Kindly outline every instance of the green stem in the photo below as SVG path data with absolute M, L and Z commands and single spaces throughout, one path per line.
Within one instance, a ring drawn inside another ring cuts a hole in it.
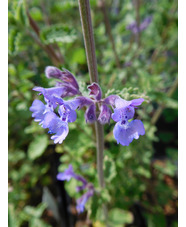
M 89 0 L 79 0 L 79 8 L 84 40 L 87 60 L 90 77 L 91 83 L 93 82 L 97 82 L 98 83 L 97 60 L 96 61 L 95 46 L 93 32 L 91 17 L 90 5 Z M 104 132 L 103 127 L 97 120 L 95 123 L 95 127 L 97 146 L 97 168 L 99 181 L 99 185 L 103 188 L 105 184 L 104 182 L 103 165 L 103 161 L 104 141 Z
M 104 143 L 104 133 L 103 126 L 98 122 L 96 122 L 95 125 L 96 133 L 97 149 L 97 168 L 99 180 L 99 184 L 103 189 L 105 186 L 104 180 L 103 165 L 103 159 Z
M 83 33 L 84 40 L 86 52 L 86 54 L 88 66 L 90 77 L 91 83 L 94 82 L 98 82 L 98 79 L 97 64 L 95 50 L 95 46 L 93 32 L 91 17 L 90 6 L 89 0 L 79 0 L 79 8 L 81 21 Z

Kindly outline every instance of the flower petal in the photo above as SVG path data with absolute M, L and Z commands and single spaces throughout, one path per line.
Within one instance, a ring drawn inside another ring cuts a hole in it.
M 56 133 L 50 138 L 54 140 L 54 143 L 62 143 L 64 139 L 65 139 L 68 134 L 69 130 L 68 127 L 68 123 L 63 121 L 53 112 L 48 112 L 50 113 L 46 113 L 42 124 L 43 128 L 49 128 L 50 131 L 48 132 L 52 133 Z
M 115 100 L 115 107 L 118 108 L 124 108 L 130 105 L 131 103 L 131 101 L 127 101 L 121 98 L 119 98 Z
M 76 112 L 74 111 L 76 110 L 72 110 L 69 105 L 65 104 L 64 104 L 60 106 L 58 112 L 61 117 L 62 121 L 70 122 L 74 122 L 76 120 L 77 116 Z
M 78 108 L 80 109 L 85 106 L 89 106 L 94 104 L 93 100 L 89 98 L 82 96 L 80 96 L 75 99 L 78 100 L 79 104 L 78 102 Z
M 90 91 L 89 95 L 92 95 L 96 100 L 100 100 L 102 96 L 102 92 L 100 86 L 96 83 L 95 82 L 93 83 L 87 87 Z
M 116 139 L 118 144 L 120 143 L 120 144 L 124 146 L 128 146 L 133 140 L 134 139 L 138 139 L 139 137 L 139 135 L 143 135 L 145 134 L 145 130 L 143 124 L 140 120 L 134 120 L 129 123 L 127 122 L 124 124 L 120 123 L 122 122 L 117 122 L 115 126 L 113 131 L 115 139 Z
M 101 124 L 105 124 L 110 122 L 111 115 L 112 111 L 111 110 L 107 105 L 103 104 L 102 104 L 100 108 L 100 116 L 99 114 L 98 120 Z
M 135 99 L 131 100 L 131 106 L 138 106 L 142 104 L 143 101 L 144 103 L 144 99 L 142 98 L 138 98 L 140 99 Z
M 57 106 L 57 102 L 58 103 L 62 104 L 63 102 L 62 98 L 60 103 L 59 99 L 60 101 L 60 99 L 66 91 L 66 88 L 60 87 L 46 88 L 38 87 L 34 87 L 33 90 L 36 91 L 40 92 L 40 94 L 44 94 L 43 95 L 45 99 L 45 100 L 49 106 L 53 106 L 54 110 Z
M 39 122 L 43 120 L 44 119 L 44 115 L 45 109 L 46 108 L 42 101 L 38 100 L 34 100 L 31 107 L 29 109 L 32 113 L 33 111 L 32 116 L 34 119 L 35 117 L 34 121 Z
M 53 66 L 47 66 L 45 69 L 45 74 L 47 78 L 51 78 L 62 79 L 62 75 L 61 72 L 62 74 L 61 70 Z
M 142 31 L 146 29 L 152 21 L 152 16 L 149 16 L 145 18 L 140 25 L 139 29 L 141 30 L 139 31 Z
M 117 108 L 114 109 L 114 113 L 112 115 L 112 119 L 117 122 L 119 121 L 123 121 L 126 120 L 126 121 L 134 117 L 134 112 L 135 114 L 134 107 L 128 106 L 126 107 L 117 109 Z
M 53 139 L 55 144 L 57 143 L 61 144 L 64 140 L 68 134 L 69 130 L 67 122 L 65 125 L 64 123 L 61 127 L 57 128 L 59 129 L 57 130 L 55 135 L 51 136 L 51 139 Z
M 117 96 L 118 95 L 111 95 L 107 97 L 102 101 L 106 104 L 108 105 L 112 105 L 110 106 L 115 107 L 115 100 L 121 97 Z
M 66 83 L 67 84 L 69 84 L 78 90 L 79 90 L 79 86 L 75 78 L 71 72 L 70 72 L 66 69 L 63 70 L 65 71 L 62 71 L 59 69 L 53 66 L 47 66 L 45 70 L 46 77 L 49 78 L 54 78 L 59 79 Z
M 66 69 L 62 69 L 65 70 L 60 73 L 62 73 L 62 77 L 61 77 L 63 81 L 70 84 L 78 90 L 79 90 L 79 86 L 77 80 L 76 80 L 74 75 L 69 71 Z
M 74 178 L 75 173 L 74 173 L 72 165 L 69 165 L 69 166 L 64 172 L 60 173 L 57 174 L 57 179 L 62 181 L 66 180 L 69 181 L 73 176 Z
M 87 109 L 85 113 L 85 118 L 87 123 L 92 123 L 97 120 L 96 115 L 96 107 L 93 103 L 92 105 L 90 105 Z
M 94 190 L 90 189 L 92 190 L 87 191 L 84 195 L 83 193 L 83 196 L 78 199 L 77 202 L 76 208 L 78 212 L 78 213 L 82 213 L 84 211 L 86 202 L 87 202 L 89 198 L 93 196 L 94 192 Z

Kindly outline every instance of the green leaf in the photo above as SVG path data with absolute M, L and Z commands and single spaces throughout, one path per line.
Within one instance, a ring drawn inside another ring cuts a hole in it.
M 86 62 L 86 58 L 85 51 L 83 48 L 78 48 L 76 49 L 75 49 L 72 55 L 71 60 L 73 63 L 77 63 L 82 64 Z
M 108 217 L 109 223 L 112 225 L 110 226 L 116 227 L 120 227 L 120 226 L 122 227 L 124 223 L 125 224 L 129 224 L 132 223 L 133 219 L 133 217 L 132 213 L 125 210 L 124 210 L 117 208 L 113 208 L 113 209 L 109 211 Z
M 117 173 L 116 172 L 115 162 L 106 155 L 104 161 L 104 170 L 105 180 L 109 182 L 115 177 Z
M 69 27 L 70 26 L 60 25 L 54 25 L 56 26 L 51 26 L 46 28 L 46 26 L 41 32 L 41 38 L 45 44 L 56 43 L 56 42 L 63 43 L 71 43 L 76 39 L 77 35 L 74 29 Z
M 9 34 L 8 41 L 8 51 L 10 55 L 11 53 L 11 55 L 15 54 L 17 49 L 16 48 L 16 39 L 19 33 L 17 29 L 11 29 Z
M 16 11 L 16 19 L 24 25 L 28 25 L 28 19 L 26 13 L 25 1 L 24 0 L 20 0 L 22 1 L 19 1 Z
M 147 178 L 150 178 L 151 177 L 151 173 L 150 173 L 149 169 L 142 167 L 144 166 L 139 166 L 136 171 L 138 174 L 143 176 Z
M 45 135 L 40 135 L 36 137 L 30 144 L 28 150 L 28 155 L 29 159 L 33 160 L 41 156 L 44 152 L 47 147 L 48 143 L 48 137 Z
M 47 205 L 44 203 L 40 203 L 37 207 L 27 206 L 24 208 L 25 213 L 29 215 L 30 216 L 37 217 L 35 218 L 40 218 L 45 209 L 46 209 Z
M 15 210 L 13 204 L 9 204 L 8 207 L 8 226 L 11 227 L 18 227 L 17 218 L 15 212 Z

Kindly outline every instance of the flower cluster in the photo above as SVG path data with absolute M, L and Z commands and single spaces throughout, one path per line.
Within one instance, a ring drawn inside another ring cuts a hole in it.
M 93 196 L 94 192 L 94 188 L 92 184 L 87 182 L 83 177 L 74 173 L 72 165 L 68 165 L 70 166 L 62 173 L 58 173 L 57 178 L 57 179 L 62 181 L 66 180 L 68 181 L 72 178 L 76 179 L 76 180 L 81 182 L 82 184 L 81 186 L 77 186 L 76 189 L 77 192 L 87 189 L 87 192 L 82 195 L 76 202 L 77 202 L 76 208 L 78 212 L 79 213 L 83 212 L 85 207 L 85 205 L 89 198 Z
M 144 30 L 148 27 L 152 20 L 152 16 L 149 16 L 145 18 L 139 26 L 138 27 L 137 22 L 134 22 L 128 25 L 126 28 L 132 32 L 134 34 L 136 34 Z
M 44 96 L 45 103 L 39 100 L 35 100 L 30 108 L 30 110 L 35 121 L 39 123 L 43 128 L 48 128 L 50 134 L 54 134 L 50 137 L 56 143 L 62 143 L 68 134 L 69 130 L 68 124 L 75 121 L 77 117 L 76 111 L 86 106 L 85 117 L 86 123 L 91 123 L 98 121 L 102 124 L 110 123 L 111 117 L 116 123 L 113 132 L 118 144 L 125 146 L 128 146 L 134 139 L 138 139 L 140 135 L 145 135 L 145 130 L 143 124 L 140 120 L 133 120 L 129 122 L 134 116 L 135 109 L 145 100 L 141 98 L 128 101 L 125 100 L 116 95 L 111 95 L 105 98 L 102 98 L 102 92 L 100 87 L 97 83 L 93 83 L 87 87 L 89 91 L 89 97 L 82 96 L 79 90 L 79 86 L 74 76 L 67 70 L 62 71 L 55 67 L 48 66 L 45 71 L 47 78 L 53 78 L 58 79 L 55 87 L 49 88 L 36 87 L 32 90 L 39 92 L 39 94 Z M 71 97 L 76 95 L 76 97 L 70 100 L 64 100 L 65 97 Z
M 48 66 L 45 71 L 47 78 L 54 78 L 58 80 L 55 87 L 49 88 L 36 87 L 32 90 L 39 92 L 39 95 L 43 95 L 45 103 L 39 100 L 34 100 L 30 109 L 33 118 L 37 122 L 44 128 L 48 128 L 50 134 L 54 134 L 50 137 L 56 143 L 62 143 L 68 134 L 69 130 L 68 124 L 75 121 L 77 117 L 76 111 L 84 107 L 86 108 L 85 115 L 85 119 L 87 123 L 91 123 L 98 121 L 102 124 L 110 123 L 111 117 L 116 123 L 113 132 L 118 144 L 125 146 L 128 146 L 134 139 L 138 139 L 140 135 L 145 135 L 145 130 L 142 121 L 136 119 L 131 121 L 135 114 L 135 110 L 144 100 L 141 98 L 128 101 L 125 100 L 116 95 L 111 95 L 105 98 L 102 98 L 102 92 L 100 87 L 97 83 L 93 83 L 87 87 L 89 91 L 89 97 L 82 96 L 81 92 L 79 90 L 79 86 L 74 76 L 67 70 L 62 71 L 55 67 Z M 76 208 L 79 213 L 84 211 L 85 204 L 89 198 L 93 196 L 94 192 L 94 188 L 92 184 L 88 183 L 82 176 L 75 174 L 71 165 L 63 172 L 57 175 L 57 179 L 62 181 L 66 180 L 69 181 L 72 177 L 83 184 L 76 188 L 77 192 L 87 189 L 87 192 L 77 200 L 77 204 Z M 76 97 L 69 100 L 64 100 L 65 97 L 71 97 L 74 96 Z

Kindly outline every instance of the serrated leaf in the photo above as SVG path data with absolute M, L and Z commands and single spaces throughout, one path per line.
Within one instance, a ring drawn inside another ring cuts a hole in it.
M 105 180 L 109 182 L 115 177 L 117 173 L 116 172 L 115 162 L 112 160 L 107 156 L 105 156 L 104 165 L 104 170 Z
M 76 39 L 77 35 L 74 29 L 67 26 L 61 25 L 54 25 L 56 26 L 51 26 L 43 29 L 41 32 L 41 38 L 45 44 L 56 43 L 56 42 L 65 43 L 71 43 Z
M 36 137 L 30 144 L 28 150 L 28 155 L 29 159 L 34 160 L 42 155 L 47 147 L 48 143 L 48 137 L 45 135 L 40 135 Z

